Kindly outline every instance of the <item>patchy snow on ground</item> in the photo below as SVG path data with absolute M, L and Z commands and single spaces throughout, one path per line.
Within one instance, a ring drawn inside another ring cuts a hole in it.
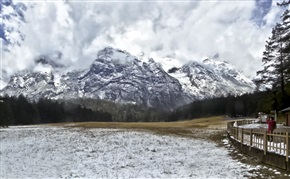
M 233 126 L 236 127 L 250 129 L 266 129 L 268 128 L 268 124 L 264 123 L 255 123 L 251 124 L 246 124 L 238 126 Z M 283 128 L 287 129 L 290 127 L 288 126 L 283 126 L 283 124 L 277 124 L 277 128 Z
M 135 131 L 119 129 L 92 129 L 70 128 L 43 126 L 15 126 L 13 127 L 0 129 L 0 155 L 1 163 L 0 178 L 48 178 L 71 178 L 75 177 L 80 178 L 247 178 L 251 177 L 262 176 L 254 172 L 260 166 L 249 165 L 233 159 L 229 154 L 230 152 L 227 148 L 206 140 L 174 136 L 160 135 L 143 131 Z

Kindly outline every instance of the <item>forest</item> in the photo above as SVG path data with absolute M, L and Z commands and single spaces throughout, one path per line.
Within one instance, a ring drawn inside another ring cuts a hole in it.
M 257 113 L 261 111 L 269 114 L 273 110 L 278 111 L 290 106 L 290 83 L 287 83 L 285 91 L 287 95 L 283 97 L 282 92 L 270 90 L 237 96 L 231 96 L 221 97 L 196 101 L 172 111 L 159 111 L 155 109 L 146 108 L 141 106 L 130 104 L 118 104 L 108 101 L 92 99 L 85 99 L 59 100 L 41 99 L 36 102 L 31 102 L 23 96 L 15 97 L 2 97 L 2 102 L 0 102 L 0 122 L 1 126 L 18 125 L 41 124 L 48 123 L 77 122 L 95 121 L 102 122 L 151 122 L 170 121 L 187 120 L 196 118 L 220 115 L 227 117 L 257 117 Z
M 46 99 L 41 99 L 37 102 L 29 102 L 24 96 L 20 95 L 19 97 L 1 97 L 2 102 L 0 102 L 0 121 L 2 126 L 15 125 L 43 124 L 46 123 L 72 122 L 93 121 L 100 121 L 107 122 L 112 121 L 112 116 L 108 113 L 100 111 L 94 111 L 90 109 L 82 107 L 79 105 L 72 104 Z
M 208 99 L 193 102 L 187 105 L 181 107 L 171 113 L 170 117 L 172 121 L 204 117 L 222 115 L 226 117 L 234 118 L 239 117 L 258 117 L 258 112 L 263 112 L 269 114 L 273 111 L 276 111 L 279 116 L 279 111 L 285 108 L 290 106 L 290 95 L 283 96 L 280 92 L 270 90 L 266 90 L 268 91 L 258 92 L 258 91 L 250 94 L 246 94 L 239 96 L 231 96 Z M 290 83 L 288 83 L 286 88 L 287 94 L 290 94 Z
M 18 97 L 0 97 L 0 126 L 19 125 L 40 124 L 51 123 L 74 122 L 113 122 L 147 122 L 166 121 L 168 118 L 166 113 L 158 110 L 147 108 L 141 106 L 129 104 L 119 104 L 108 101 L 93 99 L 83 99 L 61 100 L 41 99 L 37 101 L 30 101 L 22 95 Z

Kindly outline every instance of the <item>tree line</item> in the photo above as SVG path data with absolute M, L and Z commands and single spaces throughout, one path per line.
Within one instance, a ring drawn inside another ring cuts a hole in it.
M 168 114 L 165 112 L 136 105 L 130 104 L 119 104 L 108 101 L 96 99 L 83 99 L 59 100 L 41 99 L 38 101 L 30 101 L 22 95 L 18 97 L 0 97 L 1 100 L 0 105 L 0 125 L 4 126 L 13 125 L 23 125 L 38 124 L 51 123 L 74 122 L 86 122 L 90 121 L 101 122 L 145 122 L 168 121 Z
M 104 122 L 149 122 L 172 121 L 184 120 L 210 116 L 222 115 L 230 117 L 238 117 L 243 116 L 252 117 L 256 117 L 258 112 L 262 111 L 268 113 L 274 110 L 278 111 L 286 107 L 290 107 L 290 95 L 283 97 L 282 92 L 269 90 L 262 92 L 258 92 L 236 96 L 229 95 L 229 96 L 194 101 L 173 111 L 161 111 L 131 104 L 118 104 L 113 102 L 96 99 L 85 99 L 57 100 L 41 99 L 36 102 L 31 102 L 21 95 L 18 97 L 5 97 L 0 104 L 0 123 L 2 126 L 15 125 L 22 125 L 67 122 L 85 122 L 89 121 Z M 285 89 L 285 94 L 290 94 L 290 83 L 287 83 Z
M 22 94 L 18 97 L 1 97 L 0 108 L 0 123 L 2 126 L 15 125 L 43 124 L 46 123 L 72 122 L 95 121 L 100 121 L 107 122 L 112 121 L 112 117 L 110 113 L 99 111 L 94 111 L 90 109 L 74 104 L 55 101 L 47 99 L 41 99 L 36 102 L 31 102 L 26 99 Z
M 67 102 L 75 104 L 80 104 L 80 105 L 93 110 L 96 111 L 104 111 L 111 114 L 112 116 L 112 120 L 115 122 L 151 122 L 164 121 L 168 121 L 168 117 L 171 113 L 167 111 L 163 111 L 153 108 L 145 107 L 145 106 L 128 103 L 126 104 L 117 103 L 115 102 L 98 99 L 86 98 L 76 98 L 78 99 L 74 99 L 66 100 Z
M 280 92 L 270 90 L 266 90 L 268 91 L 258 92 L 259 91 L 249 94 L 244 94 L 240 96 L 230 96 L 195 101 L 187 105 L 181 107 L 172 112 L 170 116 L 170 120 L 174 121 L 179 120 L 190 119 L 211 116 L 221 115 L 231 117 L 257 117 L 258 112 L 272 113 L 270 112 L 274 110 L 278 112 L 283 109 L 290 106 L 290 95 L 285 96 Z M 290 94 L 290 83 L 287 83 L 285 90 L 285 94 Z

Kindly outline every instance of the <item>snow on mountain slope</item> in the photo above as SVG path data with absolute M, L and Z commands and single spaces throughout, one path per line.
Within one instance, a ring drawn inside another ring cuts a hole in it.
M 173 109 L 185 103 L 189 103 L 193 98 L 184 93 L 181 86 L 177 80 L 169 75 L 152 59 L 147 63 L 143 62 L 126 52 L 109 47 L 99 51 L 97 58 L 88 71 L 79 77 L 80 85 L 82 88 L 85 97 L 99 98 L 125 103 L 136 103 L 151 107 L 161 107 L 165 109 Z
M 23 71 L 12 76 L 9 83 L 1 92 L 2 95 L 18 96 L 22 94 L 33 100 L 36 100 L 42 97 L 54 99 L 63 99 L 83 97 L 109 100 L 121 103 L 127 103 L 138 104 L 165 110 L 172 110 L 182 105 L 190 103 L 194 100 L 215 97 L 230 94 L 237 95 L 254 91 L 254 84 L 231 66 L 227 63 L 206 59 L 204 63 L 192 62 L 186 64 L 179 68 L 171 68 L 168 73 L 164 71 L 160 64 L 151 59 L 143 60 L 129 54 L 128 52 L 110 47 L 106 47 L 98 52 L 96 59 L 87 70 L 72 71 L 62 75 L 57 73 L 64 66 L 57 66 L 51 59 L 43 57 L 39 60 L 35 60 L 38 62 L 37 68 L 44 68 L 48 70 L 32 71 Z
M 36 72 L 26 71 L 26 70 L 12 76 L 8 84 L 4 89 L 5 89 L 5 95 L 14 96 L 18 96 L 21 94 L 27 96 L 32 99 L 36 98 L 36 100 L 41 93 L 43 96 L 51 98 L 52 96 L 50 91 L 55 91 L 55 89 L 53 83 L 53 75 L 52 73 L 42 72 Z
M 192 61 L 184 65 L 180 68 L 173 68 L 169 70 L 169 74 L 179 80 L 186 92 L 193 94 L 199 99 L 210 98 L 230 94 L 235 95 L 239 95 L 245 93 L 253 92 L 255 88 L 255 84 L 250 80 L 236 70 L 230 65 L 225 62 L 222 62 L 209 59 L 205 59 L 202 63 Z
M 0 24 L 0 40 L 3 41 L 4 46 L 3 44 L 2 48 L 4 48 L 4 50 L 9 50 L 10 45 L 11 46 L 20 45 L 21 41 L 24 39 L 24 35 L 19 31 L 21 25 L 25 22 L 25 18 L 24 17 L 23 12 L 26 11 L 26 6 L 22 3 L 12 4 L 14 3 L 10 0 L 2 0 L 0 6 L 1 13 L 0 16 L 1 21 Z
M 7 85 L 7 81 L 9 80 L 10 72 L 9 74 L 10 69 L 4 69 L 3 67 L 6 62 L 8 61 L 4 61 L 3 54 L 5 52 L 12 50 L 13 47 L 20 46 L 22 41 L 24 40 L 24 36 L 19 30 L 21 26 L 25 23 L 25 20 L 23 12 L 26 11 L 26 6 L 22 3 L 20 2 L 16 4 L 13 3 L 12 0 L 1 0 L 0 3 L 0 31 L 1 55 L 0 84 L 0 89 Z
M 191 102 L 195 97 L 184 92 L 181 85 L 178 80 L 168 75 L 152 58 L 147 63 L 141 61 L 137 58 L 124 51 L 108 47 L 98 52 L 97 58 L 87 70 L 70 72 L 56 78 L 57 74 L 54 70 L 47 72 L 35 72 L 23 71 L 13 76 L 8 84 L 2 91 L 2 95 L 13 95 L 17 96 L 22 94 L 31 99 L 36 100 L 42 97 L 55 99 L 64 98 L 73 98 L 82 97 L 102 99 L 123 103 L 130 103 L 153 107 L 165 110 L 172 110 L 184 104 Z M 39 65 L 47 66 L 48 64 L 42 61 Z

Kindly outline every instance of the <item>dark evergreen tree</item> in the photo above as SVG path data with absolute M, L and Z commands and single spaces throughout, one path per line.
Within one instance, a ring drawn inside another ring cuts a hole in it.
M 2 98 L 1 96 L 0 101 L 0 126 L 7 127 L 13 123 L 13 115 L 11 107 L 9 101 L 8 102 L 7 98 Z
M 11 107 L 12 105 L 12 110 L 14 117 L 14 124 L 20 125 L 35 124 L 37 120 L 37 113 L 35 110 L 35 109 L 32 104 L 28 102 L 26 98 L 22 95 L 15 99 L 17 100 L 12 101 Z
M 262 77 L 260 82 L 264 84 L 268 84 L 272 85 L 272 88 L 276 90 L 281 90 L 283 94 L 284 92 L 285 94 L 286 73 L 285 73 L 289 67 L 286 67 L 285 65 L 287 58 L 287 54 L 284 53 L 285 44 L 281 41 L 282 35 L 284 30 L 281 24 L 277 24 L 273 30 L 272 31 L 272 35 L 266 43 L 265 47 L 265 51 L 263 52 L 263 56 L 262 60 L 263 64 L 263 70 L 257 72 L 258 75 Z
M 259 81 L 256 81 L 257 85 L 263 84 L 272 85 L 271 89 L 276 96 L 279 96 L 280 92 L 282 101 L 280 107 L 277 102 L 278 98 L 273 98 L 274 102 L 273 109 L 277 110 L 277 109 L 285 107 L 290 94 L 287 93 L 286 88 L 287 84 L 289 84 L 290 80 L 290 12 L 287 7 L 287 9 L 281 17 L 281 23 L 277 23 L 275 27 L 273 28 L 271 37 L 266 42 L 265 49 L 262 60 L 264 68 L 260 71 L 257 72 L 257 75 L 261 77 Z M 289 7 L 290 1 L 285 1 L 277 5 Z
M 40 99 L 36 104 L 40 118 L 40 122 L 43 123 L 53 123 L 64 122 L 64 113 L 62 105 L 56 101 L 54 101 L 46 99 Z

